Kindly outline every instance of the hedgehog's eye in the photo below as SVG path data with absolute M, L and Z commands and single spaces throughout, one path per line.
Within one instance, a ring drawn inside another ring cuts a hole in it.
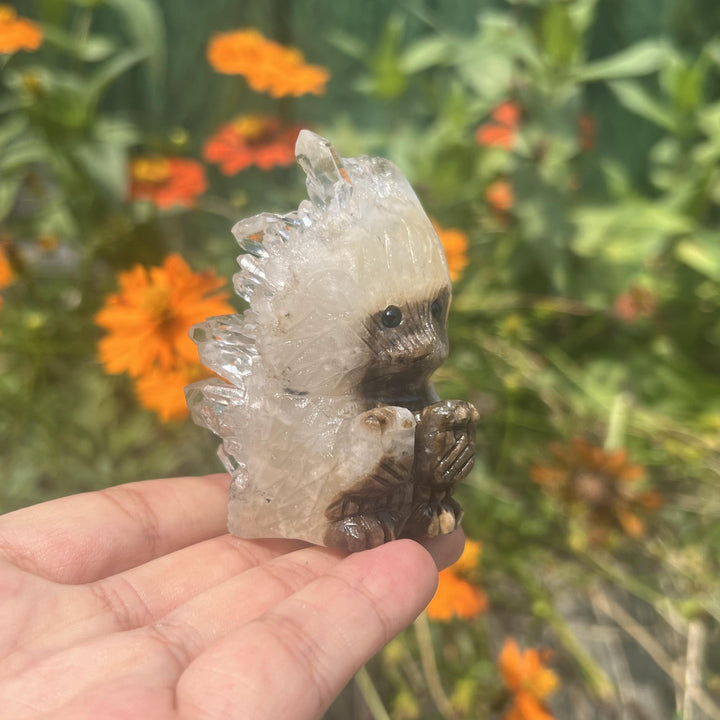
M 443 307 L 441 300 L 438 298 L 432 302 L 430 307 L 431 313 L 434 318 L 439 319 L 442 313 Z
M 402 319 L 402 313 L 400 309 L 393 305 L 389 305 L 382 313 L 381 317 L 383 325 L 386 327 L 391 328 L 398 326 Z

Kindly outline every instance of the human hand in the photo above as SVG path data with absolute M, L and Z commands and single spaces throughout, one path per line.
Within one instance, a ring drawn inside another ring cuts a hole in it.
M 426 606 L 437 584 L 437 569 L 451 564 L 460 555 L 464 541 L 461 531 L 428 542 L 427 550 L 413 540 L 400 540 L 349 556 L 339 551 L 287 540 L 243 540 L 224 533 L 228 479 L 226 475 L 140 482 L 56 500 L 0 517 L 0 704 L 3 719 L 204 719 L 299 720 L 319 717 L 358 669 Z

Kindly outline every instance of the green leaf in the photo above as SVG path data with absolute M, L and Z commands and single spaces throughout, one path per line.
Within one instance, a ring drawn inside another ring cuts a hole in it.
M 89 99 L 90 103 L 97 103 L 108 85 L 126 72 L 132 67 L 147 57 L 146 51 L 142 49 L 134 49 L 121 52 L 117 54 L 110 60 L 105 63 L 95 71 L 86 84 Z
M 676 255 L 678 259 L 700 273 L 716 281 L 720 281 L 720 234 L 707 232 L 682 241 L 676 246 Z
M 660 253 L 669 239 L 690 232 L 693 223 L 686 217 L 655 203 L 636 201 L 620 206 L 578 207 L 572 216 L 578 230 L 573 242 L 573 250 L 579 255 L 586 257 L 601 257 L 613 264 L 633 265 L 643 267 Z
M 670 97 L 675 107 L 683 112 L 692 113 L 700 106 L 703 100 L 703 89 L 706 79 L 705 59 L 702 55 L 698 61 L 692 64 L 686 61 L 684 57 L 678 52 L 671 52 L 660 76 L 661 86 Z
M 450 47 L 448 39 L 443 37 L 431 36 L 420 40 L 409 46 L 399 58 L 399 66 L 402 71 L 407 74 L 416 73 L 441 64 L 448 59 Z
M 707 105 L 698 111 L 698 123 L 703 132 L 711 138 L 715 144 L 720 143 L 720 102 Z
M 366 59 L 369 53 L 368 49 L 362 41 L 351 35 L 340 30 L 333 30 L 328 37 L 329 43 L 348 56 L 358 60 L 362 60 Z
M 120 145 L 99 141 L 89 140 L 73 146 L 70 153 L 75 161 L 89 178 L 95 182 L 112 197 L 118 201 L 124 199 L 127 189 L 127 156 L 124 148 Z
M 392 16 L 387 22 L 376 50 L 373 56 L 371 65 L 373 73 L 374 91 L 380 98 L 391 99 L 400 96 L 405 90 L 407 86 L 407 81 L 399 66 L 399 50 L 402 36 L 404 32 L 404 20 L 398 16 Z
M 0 124 L 0 148 L 22 134 L 27 129 L 28 125 L 27 119 L 25 117 L 16 115 L 8 118 Z
M 10 95 L 0 99 L 0 114 L 3 114 L 17 110 L 27 105 L 27 101 L 15 95 Z
M 48 147 L 43 141 L 31 136 L 27 136 L 16 141 L 4 148 L 2 154 L 0 154 L 0 171 L 2 174 L 9 173 L 35 162 L 41 162 L 47 159 L 48 155 Z
M 645 75 L 658 70 L 662 65 L 667 53 L 667 46 L 663 41 L 655 40 L 646 40 L 638 43 L 616 54 L 604 59 L 587 63 L 575 71 L 575 76 L 579 81 L 586 82 L 608 80 Z
M 570 17 L 576 32 L 580 36 L 584 36 L 592 24 L 595 18 L 598 0 L 575 0 L 575 2 L 567 6 L 567 11 Z
M 718 66 L 720 67 L 720 39 L 714 37 L 714 39 L 705 44 L 703 48 L 703 55 Z
M 492 101 L 496 101 L 507 96 L 512 85 L 514 74 L 514 65 L 512 59 L 502 52 L 486 46 L 477 46 L 467 45 L 461 48 L 458 59 L 460 77 L 482 97 Z
M 105 0 L 105 4 L 111 7 L 120 15 L 135 46 L 143 51 L 147 59 L 151 85 L 157 86 L 162 84 L 165 71 L 165 58 L 166 54 L 165 29 L 160 11 L 154 0 Z
M 546 8 L 542 15 L 541 26 L 542 43 L 546 53 L 553 63 L 557 65 L 568 65 L 576 58 L 579 48 L 579 39 L 572 22 L 567 7 L 559 4 L 553 4 Z
M 116 145 L 126 147 L 136 144 L 139 140 L 140 135 L 135 125 L 126 120 L 118 118 L 99 118 L 95 126 L 94 133 L 96 139 L 102 142 Z
M 670 131 L 675 131 L 675 121 L 672 111 L 650 95 L 638 82 L 627 80 L 618 80 L 609 83 L 609 87 L 622 105 L 632 112 Z
M 95 35 L 90 36 L 83 42 L 79 42 L 77 37 L 69 34 L 60 28 L 52 25 L 48 25 L 43 28 L 45 42 L 80 60 L 91 62 L 101 61 L 109 56 L 117 47 L 115 40 L 107 36 Z
M 0 181 L 0 221 L 5 219 L 12 209 L 21 183 L 20 177 L 5 176 Z

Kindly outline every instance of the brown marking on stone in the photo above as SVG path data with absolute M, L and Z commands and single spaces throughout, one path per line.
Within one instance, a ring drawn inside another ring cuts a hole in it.
M 329 525 L 323 540 L 328 545 L 354 551 L 375 546 L 399 537 L 411 510 L 412 486 L 409 472 L 387 458 L 382 458 L 371 473 L 335 498 L 325 512 Z

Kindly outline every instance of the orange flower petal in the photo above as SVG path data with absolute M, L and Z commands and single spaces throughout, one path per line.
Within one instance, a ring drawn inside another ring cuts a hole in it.
M 645 531 L 645 524 L 638 516 L 626 510 L 618 510 L 617 513 L 618 518 L 623 528 L 628 535 L 633 538 L 639 538 L 643 536 Z
M 514 703 L 517 708 L 519 718 L 523 720 L 555 720 L 553 715 L 551 715 L 538 699 L 530 693 L 522 692 L 516 694 Z
M 514 128 L 519 124 L 520 116 L 520 107 L 515 101 L 505 101 L 496 107 L 491 114 L 495 121 L 510 128 Z
M 475 133 L 475 139 L 481 145 L 489 147 L 496 147 L 511 151 L 515 145 L 515 130 L 509 127 L 488 123 L 480 126 Z
M 503 647 L 499 656 L 498 661 L 503 680 L 508 689 L 512 691 L 518 691 L 521 687 L 523 675 L 523 658 L 517 642 L 514 638 L 507 638 L 504 643 Z
M 453 228 L 443 228 L 433 220 L 433 226 L 440 239 L 444 249 L 451 279 L 454 282 L 458 280 L 469 263 L 467 254 L 468 246 L 468 237 L 463 231 Z
M 100 359 L 109 374 L 125 372 L 136 378 L 157 369 L 169 371 L 181 366 L 197 364 L 197 351 L 188 334 L 190 327 L 208 317 L 234 313 L 233 308 L 227 302 L 228 294 L 217 290 L 225 282 L 210 272 L 193 273 L 180 255 L 169 255 L 161 266 L 147 269 L 139 265 L 119 275 L 120 292 L 109 295 L 105 305 L 95 316 L 95 322 L 109 333 L 98 344 Z
M 235 74 L 243 76 L 254 91 L 267 92 L 273 97 L 298 96 L 309 93 L 322 95 L 330 74 L 325 68 L 306 64 L 302 54 L 297 49 L 285 47 L 266 38 L 252 27 L 218 34 L 211 39 L 207 49 L 207 59 L 211 66 L 218 72 L 225 74 Z
M 567 482 L 569 476 L 565 469 L 541 465 L 536 465 L 531 468 L 530 473 L 532 480 L 539 484 L 554 487 Z
M 489 204 L 496 210 L 500 212 L 505 212 L 511 209 L 514 205 L 514 192 L 510 183 L 504 180 L 499 180 L 490 184 L 486 189 L 484 195 Z
M 0 247 L 0 288 L 6 287 L 12 283 L 14 279 L 14 272 L 10 263 L 1 245 Z
M 521 694 L 526 695 L 540 702 L 555 690 L 559 682 L 557 675 L 543 665 L 540 653 L 537 649 L 529 649 L 522 652 L 514 638 L 506 638 L 498 660 L 502 677 L 505 684 L 510 691 L 516 693 L 518 698 Z
M 198 362 L 175 370 L 163 371 L 156 369 L 150 371 L 136 380 L 135 387 L 136 394 L 142 406 L 157 413 L 161 420 L 166 421 L 182 419 L 188 415 L 188 410 L 184 393 L 185 386 L 207 375 L 207 371 Z
M 162 210 L 175 206 L 194 207 L 197 198 L 205 192 L 207 185 L 203 166 L 195 160 L 179 158 L 161 158 L 157 159 L 137 158 L 131 162 L 131 181 L 129 193 L 131 199 L 148 200 Z
M 468 572 L 474 569 L 478 566 L 482 549 L 482 544 L 467 537 L 462 555 L 450 568 L 456 572 Z
M 289 166 L 294 160 L 294 148 L 300 126 L 283 126 L 278 119 L 264 116 L 242 116 L 229 123 L 221 126 L 218 130 L 206 143 L 204 149 L 204 156 L 207 161 L 219 164 L 221 172 L 226 175 L 233 175 L 254 164 L 265 171 L 275 166 Z
M 34 51 L 39 48 L 43 40 L 43 32 L 39 25 L 25 18 L 19 17 L 11 6 L 0 5 L 0 54 L 12 54 L 21 50 Z
M 427 615 L 433 620 L 446 622 L 455 617 L 467 620 L 473 620 L 487 609 L 487 597 L 481 589 L 457 576 L 450 568 L 440 572 L 438 588 L 433 598 L 427 607 Z

